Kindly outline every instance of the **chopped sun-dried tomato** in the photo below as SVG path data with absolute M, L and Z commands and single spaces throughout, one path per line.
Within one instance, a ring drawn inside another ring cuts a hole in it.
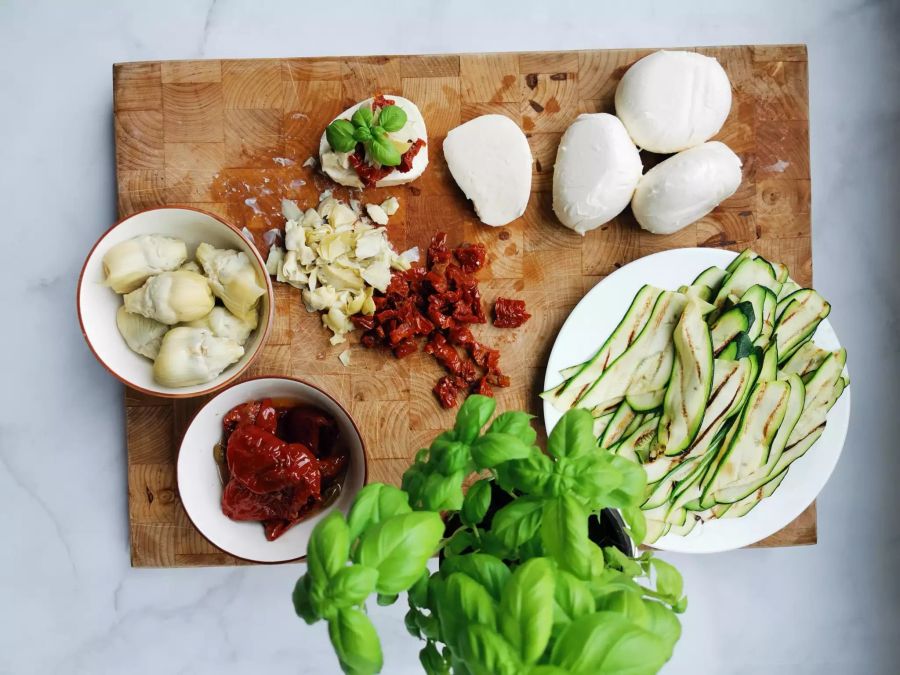
M 476 244 L 464 244 L 456 248 L 454 252 L 455 256 L 460 262 L 461 268 L 468 273 L 473 273 L 479 270 L 484 264 L 486 257 L 486 251 L 483 244 L 478 243 Z
M 449 377 L 445 376 L 438 380 L 434 388 L 434 392 L 443 408 L 451 408 L 456 406 L 459 390 Z
M 494 306 L 494 326 L 504 328 L 515 328 L 520 326 L 526 322 L 531 316 L 526 310 L 525 301 L 498 297 Z

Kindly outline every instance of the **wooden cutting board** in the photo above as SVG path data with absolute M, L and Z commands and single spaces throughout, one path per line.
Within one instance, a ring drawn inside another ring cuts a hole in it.
M 497 392 L 500 409 L 524 409 L 539 415 L 543 367 L 562 321 L 587 290 L 613 270 L 641 256 L 672 247 L 707 246 L 738 250 L 751 245 L 763 255 L 786 263 L 799 283 L 811 284 L 807 53 L 803 45 L 701 48 L 695 50 L 720 59 L 735 89 L 731 115 L 718 137 L 743 159 L 744 180 L 737 193 L 704 219 L 671 236 L 653 236 L 640 230 L 629 213 L 583 238 L 558 225 L 551 210 L 552 169 L 560 135 L 580 112 L 613 111 L 615 85 L 628 67 L 653 49 L 565 52 L 125 63 L 113 67 L 118 206 L 121 217 L 157 205 L 189 204 L 220 215 L 251 232 L 262 250 L 264 232 L 283 223 L 277 214 L 281 196 L 312 206 L 328 183 L 302 163 L 316 152 L 323 127 L 346 107 L 377 92 L 406 96 L 419 105 L 428 125 L 430 164 L 424 175 L 410 186 L 366 192 L 362 200 L 378 203 L 389 194 L 397 196 L 402 207 L 390 220 L 389 234 L 397 249 L 425 245 L 436 230 L 448 231 L 450 242 L 481 241 L 489 248 L 489 265 L 480 275 L 486 304 L 500 294 L 525 299 L 533 319 L 516 331 L 479 327 L 477 337 L 501 349 L 503 367 L 512 377 L 512 387 Z M 294 288 L 277 285 L 275 328 L 249 375 L 292 375 L 323 387 L 351 411 L 366 438 L 370 481 L 397 482 L 415 451 L 452 423 L 453 413 L 441 410 L 430 391 L 442 371 L 430 358 L 420 354 L 400 362 L 383 353 L 353 348 L 351 367 L 342 366 L 317 315 L 306 313 Z M 191 415 L 206 399 L 173 402 L 126 391 L 129 504 L 133 566 L 184 566 L 241 564 L 208 543 L 191 525 L 178 498 L 175 465 L 178 444 Z M 459 124 L 484 113 L 501 113 L 514 119 L 528 135 L 534 157 L 532 195 L 525 216 L 504 228 L 483 227 L 450 177 L 440 149 L 445 134 Z M 793 523 L 761 544 L 769 546 L 811 544 L 817 540 L 814 504 Z M 660 158 L 645 156 L 645 166 Z

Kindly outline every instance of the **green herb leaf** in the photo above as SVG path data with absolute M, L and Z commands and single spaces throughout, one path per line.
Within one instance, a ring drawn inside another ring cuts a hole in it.
M 377 126 L 373 131 L 373 138 L 366 146 L 373 160 L 383 166 L 396 166 L 400 164 L 401 160 L 401 155 L 397 148 L 390 139 L 383 135 L 379 135 Z
M 644 500 L 644 492 L 646 488 L 646 473 L 640 465 L 624 457 L 607 454 L 608 467 L 620 474 L 620 484 L 604 496 L 602 507 L 622 509 L 631 506 L 639 506 Z
M 537 434 L 529 422 L 534 417 L 524 412 L 512 411 L 501 413 L 493 422 L 488 429 L 487 433 L 506 433 L 517 437 L 524 443 L 530 446 L 535 444 Z
M 360 609 L 341 609 L 335 618 L 328 622 L 329 635 L 342 668 L 347 675 L 373 675 L 381 671 L 383 659 L 380 641 L 370 619 Z
M 499 619 L 502 634 L 518 652 L 523 663 L 535 663 L 543 652 L 550 638 L 553 624 L 554 592 L 555 585 L 552 566 L 546 558 L 533 558 L 517 568 L 503 590 L 501 599 Z
M 638 506 L 628 506 L 621 508 L 620 513 L 627 526 L 627 533 L 636 545 L 640 545 L 646 537 L 647 525 L 643 510 Z
M 462 485 L 464 477 L 463 471 L 459 471 L 447 476 L 438 473 L 429 474 L 425 481 L 422 493 L 422 498 L 425 509 L 432 511 L 457 511 L 462 507 L 463 499 Z
M 416 582 L 410 588 L 408 592 L 408 599 L 411 606 L 418 607 L 425 607 L 428 601 L 428 588 L 430 573 L 426 570 Z
M 543 505 L 543 520 L 541 530 L 541 536 L 545 551 L 556 561 L 560 568 L 570 572 L 580 579 L 587 579 L 590 575 L 590 541 L 588 537 L 587 514 L 579 501 L 567 494 L 546 501 Z
M 372 134 L 370 128 L 365 126 L 358 126 L 354 128 L 353 137 L 356 142 L 362 143 L 366 143 L 372 139 Z
M 415 506 L 421 504 L 422 498 L 422 492 L 426 478 L 426 474 L 422 464 L 416 463 L 408 468 L 403 474 L 401 482 L 401 487 L 409 496 L 408 502 L 410 506 Z
M 560 635 L 553 647 L 550 658 L 551 664 L 564 668 L 576 675 L 610 675 L 624 673 L 656 673 L 668 659 L 666 645 L 659 638 L 636 625 L 623 616 L 612 612 L 598 612 L 580 618 L 569 625 Z
M 536 665 L 527 671 L 527 675 L 571 675 L 567 670 L 551 665 Z
M 518 438 L 510 434 L 498 432 L 484 435 L 476 439 L 472 446 L 472 456 L 478 469 L 491 468 L 510 460 L 527 458 L 531 453 L 531 448 L 525 444 Z
M 499 602 L 503 588 L 511 575 L 509 568 L 499 559 L 493 556 L 480 553 L 473 553 L 445 559 L 441 565 L 440 571 L 445 577 L 457 572 L 462 573 L 473 579 L 486 588 L 493 598 Z
M 419 652 L 419 658 L 423 668 L 427 675 L 449 675 L 450 672 L 449 665 L 431 641 Z
M 596 450 L 596 440 L 593 434 L 593 419 L 589 411 L 580 408 L 576 408 L 566 412 L 553 429 L 548 438 L 548 452 L 558 458 L 569 457 L 574 458 L 589 454 L 593 454 Z
M 473 534 L 469 531 L 464 529 L 459 529 L 450 537 L 449 541 L 445 544 L 444 549 L 445 557 L 450 558 L 459 555 L 468 549 L 476 545 L 477 541 Z
M 605 561 L 607 567 L 619 570 L 630 577 L 637 577 L 642 575 L 642 568 L 639 563 L 616 548 L 611 546 L 602 548 Z
M 476 623 L 491 627 L 496 626 L 497 608 L 495 602 L 488 592 L 486 588 L 473 579 L 462 573 L 453 573 L 446 578 L 446 582 L 441 615 L 446 609 L 462 618 L 464 623 Z
M 469 625 L 463 632 L 461 643 L 461 650 L 465 664 L 473 675 L 519 675 L 522 671 L 522 667 L 514 649 L 508 642 L 495 631 L 483 625 Z
M 607 506 L 610 500 L 609 495 L 616 489 L 621 487 L 623 477 L 621 471 L 613 467 L 610 461 L 611 456 L 609 453 L 585 455 L 572 459 L 566 458 L 559 460 L 556 467 L 562 476 L 561 491 L 576 495 L 590 511 L 596 511 Z
M 490 505 L 491 497 L 491 481 L 487 479 L 482 479 L 471 485 L 464 498 L 461 513 L 462 522 L 467 525 L 476 525 L 482 521 L 486 514 Z
M 356 562 L 377 569 L 379 574 L 376 590 L 380 593 L 391 594 L 407 590 L 424 573 L 427 560 L 434 554 L 443 535 L 444 525 L 439 515 L 433 512 L 413 512 L 393 516 L 364 532 L 355 554 Z
M 418 615 L 422 613 L 417 608 L 412 608 L 404 615 L 404 622 L 409 634 L 416 638 L 422 638 L 418 625 Z
M 330 579 L 344 567 L 348 559 L 350 542 L 348 526 L 341 511 L 335 510 L 317 524 L 311 535 L 307 553 L 307 561 L 309 572 L 313 582 L 323 582 Z
M 345 608 L 362 604 L 371 593 L 375 590 L 378 574 L 377 570 L 361 565 L 353 565 L 343 568 L 330 580 L 328 594 L 334 604 L 339 608 Z
M 641 626 L 646 630 L 660 639 L 668 648 L 666 659 L 671 658 L 672 652 L 681 635 L 681 625 L 674 612 L 657 601 L 643 599 L 646 612 Z
M 370 527 L 394 515 L 411 512 L 407 494 L 394 486 L 381 483 L 373 483 L 362 488 L 355 498 L 349 514 L 348 522 L 350 539 L 354 540 L 362 533 Z
M 326 127 L 326 138 L 328 143 L 335 152 L 350 152 L 356 147 L 356 141 L 354 137 L 354 127 L 352 123 L 344 119 L 337 119 Z
M 487 423 L 496 408 L 496 402 L 493 398 L 480 395 L 472 395 L 465 400 L 458 413 L 454 427 L 454 433 L 457 439 L 465 443 L 472 443 L 478 436 L 481 430 Z
M 515 490 L 524 493 L 539 496 L 553 496 L 548 486 L 548 482 L 555 472 L 552 460 L 537 449 L 533 449 L 527 458 L 509 461 L 505 466 L 505 472 Z
M 543 517 L 543 503 L 541 499 L 530 497 L 521 497 L 497 511 L 492 520 L 491 532 L 508 550 L 513 551 L 533 537 L 540 530 Z
M 352 124 L 357 127 L 363 127 L 367 128 L 372 126 L 374 115 L 372 109 L 367 105 L 360 105 L 351 117 Z
M 683 592 L 683 580 L 681 575 L 675 567 L 668 563 L 658 558 L 654 558 L 650 561 L 655 573 L 656 591 L 666 599 L 670 604 L 675 605 L 681 600 Z
M 384 594 L 378 593 L 376 601 L 379 606 L 389 606 L 394 604 L 398 598 L 398 594 Z
M 432 444 L 430 450 L 431 463 L 441 474 L 448 475 L 462 471 L 468 472 L 471 468 L 470 464 L 471 458 L 469 444 L 457 441 L 450 441 L 443 439 L 436 439 Z
M 293 603 L 295 611 L 299 617 L 303 619 L 307 624 L 311 625 L 321 618 L 314 608 L 310 594 L 310 579 L 308 574 L 304 574 L 296 583 L 292 596 Z
M 378 118 L 378 124 L 388 132 L 395 132 L 400 130 L 407 124 L 407 114 L 403 109 L 395 105 L 389 105 L 382 108 Z
M 595 611 L 595 601 L 588 583 L 563 570 L 557 570 L 554 597 L 555 606 L 554 617 L 554 633 L 558 635 L 561 630 L 570 623 L 579 618 Z

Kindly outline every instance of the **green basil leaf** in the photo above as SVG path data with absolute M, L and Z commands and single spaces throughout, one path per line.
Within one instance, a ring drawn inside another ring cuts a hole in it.
M 466 666 L 473 675 L 520 675 L 522 668 L 515 651 L 511 645 L 495 631 L 488 627 L 478 624 L 467 626 L 462 634 L 461 645 L 461 652 Z
M 444 658 L 436 648 L 433 642 L 429 642 L 419 653 L 419 658 L 423 668 L 427 675 L 449 675 L 450 672 L 449 665 Z
M 536 665 L 527 671 L 527 675 L 570 675 L 567 670 L 551 665 Z
M 468 549 L 477 545 L 477 541 L 473 534 L 469 531 L 461 528 L 454 533 L 444 547 L 444 552 L 448 559 L 461 554 Z
M 409 634 L 416 638 L 421 638 L 421 634 L 418 625 L 418 616 L 422 612 L 412 607 L 404 616 L 404 624 Z
M 356 675 L 373 675 L 380 672 L 383 664 L 383 659 L 380 641 L 369 617 L 359 609 L 341 609 L 335 618 L 328 622 L 329 635 L 342 668 L 345 673 Z
M 498 558 L 481 553 L 472 553 L 445 559 L 441 565 L 440 571 L 445 577 L 458 572 L 466 575 L 485 587 L 494 599 L 499 602 L 501 597 L 502 590 L 511 575 L 509 568 Z
M 355 553 L 355 562 L 375 568 L 379 575 L 376 589 L 379 593 L 392 594 L 407 590 L 425 571 L 427 560 L 434 554 L 443 535 L 444 525 L 439 515 L 433 512 L 413 512 L 392 516 L 364 532 Z
M 620 484 L 614 489 L 604 495 L 601 507 L 622 509 L 632 506 L 638 506 L 642 504 L 647 483 L 646 473 L 640 465 L 624 457 L 606 454 L 609 467 L 620 475 Z
M 510 434 L 496 432 L 482 436 L 474 441 L 471 452 L 477 469 L 492 468 L 507 461 L 528 458 L 532 451 L 530 447 L 522 442 L 519 438 Z
M 461 513 L 462 522 L 467 525 L 475 525 L 481 522 L 485 516 L 489 508 L 491 500 L 491 481 L 488 479 L 483 479 L 476 482 L 470 486 L 464 498 Z
M 365 126 L 358 126 L 354 128 L 353 137 L 356 142 L 361 143 L 369 142 L 372 138 L 372 134 L 370 128 Z
M 655 573 L 655 577 L 656 591 L 662 596 L 671 604 L 675 605 L 682 598 L 683 590 L 683 580 L 681 575 L 675 567 L 668 563 L 658 558 L 653 557 L 650 562 Z
M 523 412 L 513 411 L 509 411 L 501 414 L 493 421 L 488 429 L 487 433 L 506 433 L 517 437 L 525 444 L 530 446 L 534 445 L 537 435 L 530 422 L 533 416 Z
M 357 127 L 368 127 L 372 126 L 374 115 L 372 109 L 367 105 L 362 105 L 354 112 L 351 118 L 352 124 Z
M 642 569 L 639 563 L 630 557 L 623 553 L 618 548 L 612 547 L 604 547 L 603 552 L 606 566 L 621 571 L 629 577 L 638 577 L 642 575 Z
M 663 666 L 668 657 L 665 643 L 651 633 L 636 625 L 623 616 L 612 612 L 598 612 L 580 618 L 569 625 L 560 635 L 553 647 L 550 658 L 551 664 L 564 668 L 576 675 L 609 675 L 625 673 L 655 673 Z
M 550 638 L 553 624 L 554 592 L 555 585 L 553 567 L 546 558 L 534 558 L 519 566 L 512 575 L 502 592 L 499 619 L 501 633 L 512 646 L 517 650 L 522 662 L 527 664 L 536 662 L 543 652 Z
M 378 135 L 377 126 L 373 131 L 373 139 L 365 145 L 374 161 L 383 166 L 396 166 L 400 164 L 401 160 L 401 155 L 397 148 L 390 139 L 383 135 Z
M 443 610 L 449 610 L 463 619 L 465 623 L 476 623 L 491 627 L 496 627 L 497 611 L 496 603 L 489 593 L 486 588 L 473 579 L 462 573 L 453 573 L 446 578 Z
M 646 611 L 641 627 L 659 638 L 667 647 L 667 659 L 671 657 L 674 648 L 681 636 L 681 624 L 673 611 L 656 601 L 644 599 L 643 601 Z
M 310 594 L 310 579 L 308 573 L 299 578 L 295 586 L 292 596 L 293 603 L 296 614 L 308 624 L 312 625 L 321 618 L 315 609 Z
M 396 602 L 398 598 L 398 594 L 386 594 L 379 593 L 377 596 L 376 601 L 379 606 L 391 606 Z
M 379 126 L 383 127 L 388 132 L 394 132 L 399 131 L 407 124 L 407 114 L 403 109 L 395 105 L 389 105 L 382 108 L 379 114 L 378 121 Z
M 328 580 L 344 567 L 348 559 L 350 542 L 348 526 L 341 511 L 335 510 L 317 524 L 311 533 L 307 554 L 308 569 L 313 582 L 320 582 Z
M 335 152 L 350 152 L 355 148 L 356 144 L 354 137 L 354 127 L 352 123 L 344 119 L 337 119 L 326 127 L 326 138 L 328 143 Z
M 554 633 L 558 635 L 563 628 L 573 621 L 595 611 L 595 601 L 588 584 L 569 573 L 563 570 L 557 570 L 554 594 Z
M 582 505 L 572 496 L 564 495 L 547 501 L 543 506 L 543 521 L 541 529 L 541 536 L 545 551 L 556 561 L 560 568 L 570 572 L 580 579 L 587 579 L 590 575 L 590 541 L 588 537 L 587 513 Z
M 417 625 L 420 633 L 425 639 L 432 640 L 438 640 L 442 639 L 439 621 L 435 615 L 429 615 L 419 612 L 416 618 Z
M 647 526 L 646 525 L 646 519 L 643 510 L 638 506 L 628 506 L 621 509 L 620 513 L 627 526 L 626 531 L 632 540 L 636 545 L 640 545 L 646 537 Z
M 648 614 L 639 585 L 634 588 L 623 588 L 603 595 L 597 599 L 597 611 L 613 612 L 627 618 L 639 626 L 644 626 L 648 618 Z
M 493 398 L 480 395 L 472 395 L 465 400 L 458 413 L 453 431 L 457 439 L 466 443 L 472 443 L 478 436 L 481 430 L 487 423 L 496 408 L 496 402 Z
M 612 456 L 608 454 L 583 455 L 573 459 L 564 458 L 558 461 L 557 466 L 563 479 L 561 491 L 576 495 L 591 512 L 607 506 L 608 495 L 621 486 L 623 476 L 621 472 L 612 466 L 609 460 Z
M 427 476 L 427 474 L 422 465 L 417 463 L 409 467 L 403 474 L 401 482 L 401 489 L 408 494 L 408 502 L 410 506 L 416 506 L 421 504 L 422 500 L 422 493 Z
M 391 516 L 411 511 L 406 493 L 396 487 L 382 483 L 373 483 L 362 488 L 356 496 L 350 511 L 348 521 L 350 539 L 354 540 L 362 533 L 370 527 Z
M 574 458 L 596 452 L 596 440 L 593 434 L 593 419 L 589 411 L 580 408 L 576 408 L 566 412 L 558 422 L 551 432 L 548 438 L 548 452 L 557 458 L 570 457 Z
M 375 590 L 378 574 L 377 570 L 361 565 L 352 565 L 343 568 L 330 580 L 328 594 L 337 608 L 344 608 L 363 604 L 369 595 Z
M 537 449 L 533 449 L 527 458 L 508 461 L 505 466 L 505 472 L 515 490 L 524 493 L 539 496 L 552 496 L 553 494 L 548 486 L 548 482 L 553 475 L 554 469 L 552 460 L 547 456 Z
M 431 511 L 457 511 L 462 507 L 463 499 L 462 485 L 465 475 L 462 470 L 449 475 L 443 475 L 439 473 L 428 475 L 423 486 L 422 499 L 425 509 Z
M 430 577 L 430 573 L 426 570 L 414 584 L 410 588 L 408 592 L 408 597 L 410 605 L 416 607 L 425 607 L 428 601 L 428 586 Z
M 448 441 L 441 439 L 436 439 L 432 444 L 430 450 L 431 463 L 441 474 L 448 475 L 462 471 L 469 474 L 471 457 L 469 444 L 457 441 Z
M 543 517 L 543 503 L 541 499 L 530 497 L 520 497 L 514 501 L 496 512 L 492 521 L 491 534 L 497 538 L 508 550 L 513 551 L 533 537 L 540 530 Z

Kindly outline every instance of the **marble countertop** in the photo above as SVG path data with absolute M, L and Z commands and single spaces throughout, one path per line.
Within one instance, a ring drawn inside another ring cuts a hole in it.
M 0 550 L 0 674 L 211 673 L 338 673 L 324 627 L 309 628 L 294 616 L 289 595 L 301 566 L 137 571 L 129 566 L 122 388 L 95 362 L 79 334 L 74 305 L 76 276 L 91 241 L 115 219 L 111 63 L 146 59 L 566 49 L 708 44 L 805 43 L 809 45 L 815 272 L 817 286 L 834 304 L 831 320 L 851 355 L 854 409 L 845 455 L 819 500 L 819 545 L 810 548 L 747 550 L 712 556 L 667 556 L 683 571 L 690 600 L 682 639 L 666 672 L 755 673 L 895 673 L 900 659 L 900 540 L 897 535 L 900 417 L 888 409 L 900 401 L 897 340 L 900 297 L 896 260 L 900 247 L 900 171 L 896 151 L 900 138 L 900 4 L 886 0 L 711 2 L 701 0 L 626 2 L 399 1 L 398 19 L 356 32 L 351 44 L 322 30 L 337 15 L 350 17 L 395 3 L 238 2 L 233 0 L 130 2 L 0 1 L 0 180 L 8 256 L 0 271 L 6 322 L 0 353 L 0 502 L 4 540 Z M 401 605 L 372 610 L 386 650 L 385 674 L 418 673 L 418 643 L 405 633 Z

